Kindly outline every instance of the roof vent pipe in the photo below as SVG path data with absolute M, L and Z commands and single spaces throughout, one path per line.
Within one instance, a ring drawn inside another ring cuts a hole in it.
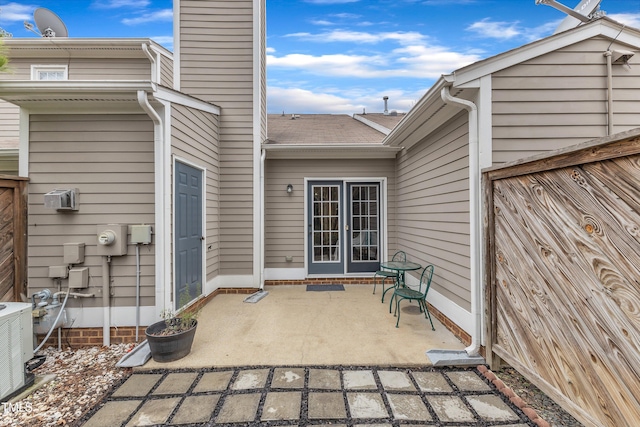
M 384 96 L 383 98 L 384 104 L 384 115 L 389 115 L 388 106 L 388 101 L 389 97 L 388 96 Z

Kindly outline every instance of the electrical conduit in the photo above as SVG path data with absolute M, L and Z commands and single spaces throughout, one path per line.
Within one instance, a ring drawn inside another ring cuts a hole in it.
M 469 356 L 477 356 L 481 345 L 482 325 L 481 297 L 482 283 L 482 274 L 481 269 L 482 253 L 481 232 L 482 228 L 480 171 L 478 117 L 477 107 L 473 102 L 463 99 L 453 97 L 450 93 L 448 85 L 441 89 L 441 97 L 446 104 L 455 104 L 468 111 L 469 129 L 469 188 L 470 210 L 470 237 L 471 241 L 470 254 L 471 296 L 471 309 L 473 321 L 472 342 L 465 350 Z
M 103 346 L 110 346 L 110 266 L 111 256 L 102 256 L 102 287 L 103 309 Z

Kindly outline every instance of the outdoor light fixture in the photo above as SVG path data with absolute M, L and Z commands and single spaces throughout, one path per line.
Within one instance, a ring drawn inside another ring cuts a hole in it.
M 293 189 L 293 188 L 292 184 L 288 184 L 286 188 L 287 193 L 292 193 Z

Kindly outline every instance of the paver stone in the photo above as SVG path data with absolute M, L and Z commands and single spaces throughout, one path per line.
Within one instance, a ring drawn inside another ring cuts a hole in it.
M 300 415 L 302 392 L 272 392 L 267 394 L 263 408 L 261 419 L 265 421 L 288 420 L 298 419 Z
M 518 421 L 519 419 L 518 415 L 498 396 L 494 395 L 478 395 L 474 396 L 465 396 L 467 400 L 482 419 L 486 421 Z
M 353 418 L 385 418 L 389 416 L 383 401 L 381 395 L 377 393 L 348 393 L 347 398 L 352 419 Z
M 219 424 L 225 423 L 242 422 L 250 422 L 255 419 L 261 395 L 260 393 L 252 393 L 248 394 L 244 394 L 230 395 L 226 397 L 220 412 L 216 418 L 215 422 Z
M 326 369 L 310 369 L 309 374 L 309 381 L 308 386 L 312 389 L 328 389 L 339 390 L 342 388 L 340 378 L 340 373 L 338 370 Z
M 461 371 L 457 372 L 449 372 L 446 374 L 458 388 L 459 390 L 464 391 L 487 391 L 491 390 L 491 387 L 473 371 Z
M 342 392 L 310 392 L 308 398 L 308 417 L 311 419 L 341 419 L 346 418 L 346 409 Z
M 111 427 L 115 425 L 120 425 L 129 418 L 130 415 L 135 411 L 142 401 L 140 400 L 126 400 L 124 401 L 114 401 L 108 402 L 99 410 L 85 423 L 82 425 L 89 427 Z
M 112 397 L 141 397 L 146 396 L 162 376 L 162 374 L 133 374 L 113 393 Z
M 211 417 L 215 409 L 220 396 L 218 395 L 200 395 L 198 396 L 190 396 L 186 397 L 172 420 L 172 424 L 194 424 L 207 422 Z
M 399 371 L 377 371 L 384 389 L 388 391 L 416 391 L 415 387 L 406 373 Z
M 179 402 L 180 398 L 175 397 L 172 398 L 148 400 L 136 413 L 127 425 L 127 427 L 142 426 L 161 425 L 165 424 L 170 415 Z
M 412 376 L 416 381 L 421 391 L 426 392 L 451 392 L 452 388 L 442 374 L 438 372 L 412 372 Z
M 473 414 L 459 397 L 455 396 L 428 396 L 427 394 L 426 398 L 441 422 L 474 422 L 476 420 Z
M 305 374 L 304 368 L 275 368 L 273 378 L 271 384 L 271 388 L 304 388 Z
M 418 395 L 392 394 L 386 394 L 393 413 L 394 418 L 400 420 L 425 421 L 431 421 L 432 419 L 431 415 L 425 404 Z
M 225 391 L 233 375 L 233 371 L 216 371 L 214 372 L 205 372 L 192 392 L 197 393 L 213 391 Z
M 179 373 L 170 373 L 165 378 L 153 392 L 154 395 L 173 394 L 185 394 L 189 389 L 199 374 L 196 372 L 181 372 Z
M 377 389 L 377 385 L 374 378 L 372 371 L 368 370 L 363 371 L 343 371 L 344 389 Z
M 242 390 L 259 388 L 263 388 L 266 384 L 267 378 L 269 373 L 269 369 L 258 369 L 254 370 L 244 370 L 240 371 L 237 377 L 232 386 L 232 389 L 237 390 Z

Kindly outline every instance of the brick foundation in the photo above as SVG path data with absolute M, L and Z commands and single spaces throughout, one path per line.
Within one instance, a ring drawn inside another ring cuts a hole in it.
M 89 346 L 99 346 L 103 344 L 103 330 L 101 326 L 94 328 L 62 328 L 62 341 L 63 347 L 69 345 L 74 348 Z M 325 284 L 373 285 L 373 278 L 313 278 L 301 280 L 275 280 L 265 281 L 265 286 Z M 450 331 L 467 346 L 471 344 L 471 336 L 435 308 L 429 304 L 430 314 L 437 319 Z M 208 296 L 197 301 L 189 310 L 199 310 L 218 294 L 244 294 L 248 295 L 257 292 L 256 288 L 219 288 Z M 112 328 L 110 332 L 111 344 L 135 343 L 135 326 Z M 58 333 L 54 330 L 46 345 L 58 347 Z M 144 332 L 147 326 L 139 326 L 139 340 L 142 341 L 146 338 Z M 38 335 L 39 344 L 45 335 Z M 484 346 L 480 352 L 484 356 L 485 352 Z

